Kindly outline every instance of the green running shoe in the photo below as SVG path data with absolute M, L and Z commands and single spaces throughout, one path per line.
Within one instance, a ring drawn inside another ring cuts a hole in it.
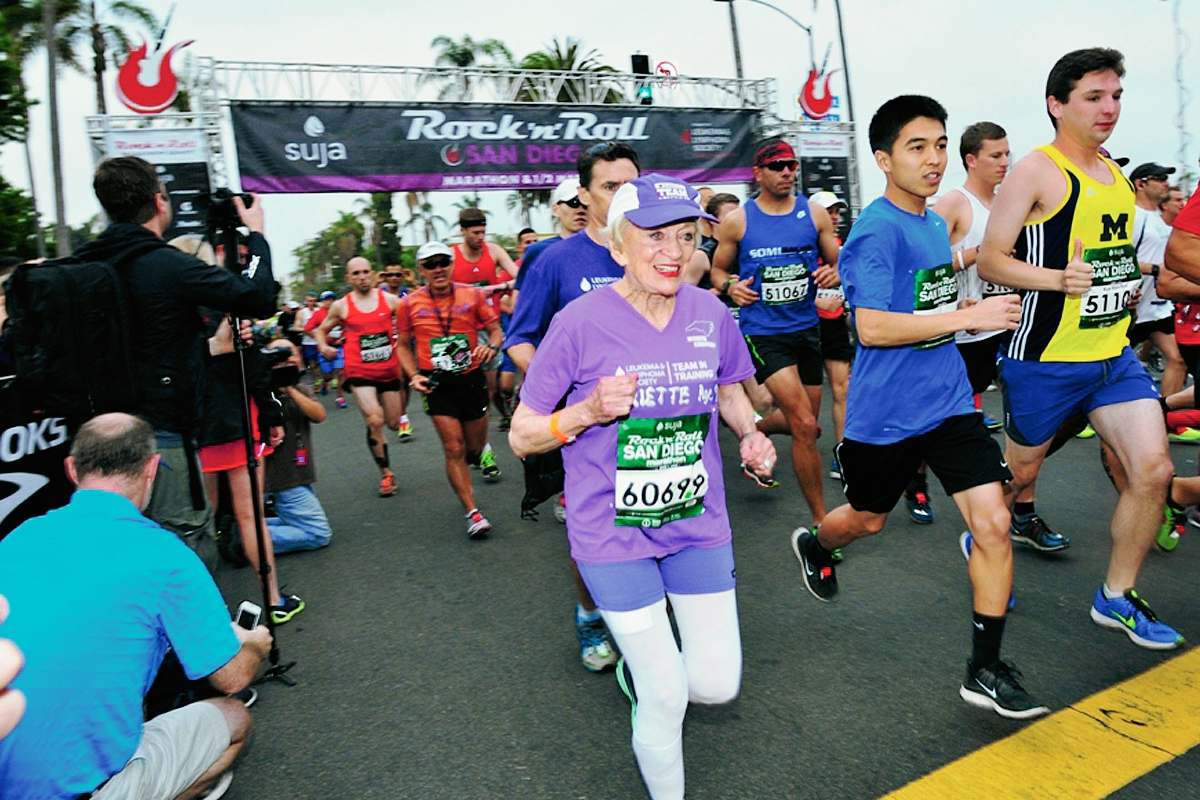
M 1171 552 L 1176 548 L 1186 527 L 1186 509 L 1175 510 L 1169 504 L 1164 504 L 1163 520 L 1156 537 L 1156 545 L 1164 551 Z

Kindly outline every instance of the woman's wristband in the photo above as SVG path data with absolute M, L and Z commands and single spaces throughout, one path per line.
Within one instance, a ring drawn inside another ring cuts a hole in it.
M 572 443 L 576 440 L 576 436 L 568 436 L 561 431 L 559 427 L 559 418 L 562 410 L 553 412 L 550 416 L 550 432 L 557 440 L 564 444 L 568 444 Z

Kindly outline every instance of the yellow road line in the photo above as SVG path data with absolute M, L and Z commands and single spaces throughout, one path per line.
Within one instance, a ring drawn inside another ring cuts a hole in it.
M 1099 800 L 1200 744 L 1200 647 L 1187 652 L 1140 675 L 1084 699 L 1000 741 L 972 753 L 886 796 L 886 800 Z

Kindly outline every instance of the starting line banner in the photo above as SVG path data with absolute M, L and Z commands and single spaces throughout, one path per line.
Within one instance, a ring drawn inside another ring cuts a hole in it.
M 659 172 L 691 182 L 749 182 L 758 125 L 758 112 L 745 110 L 706 110 L 624 106 L 504 105 L 419 103 L 394 105 L 264 103 L 233 101 L 231 111 L 243 191 L 267 193 L 511 190 L 550 188 L 576 173 L 576 161 L 583 150 L 606 141 L 622 141 L 637 150 L 643 172 Z

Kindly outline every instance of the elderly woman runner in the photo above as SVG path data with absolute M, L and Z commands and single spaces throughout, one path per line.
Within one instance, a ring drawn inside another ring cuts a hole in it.
M 578 298 L 555 317 L 527 375 L 509 436 L 518 456 L 564 447 L 570 550 L 620 649 L 638 695 L 631 744 L 650 796 L 656 800 L 683 798 L 682 723 L 688 702 L 715 704 L 729 702 L 738 694 L 742 661 L 735 595 L 734 563 L 718 442 L 717 412 L 740 440 L 740 458 L 758 473 L 769 476 L 776 461 L 773 444 L 755 428 L 752 408 L 739 382 L 755 373 L 747 348 L 727 308 L 712 294 L 680 281 L 698 240 L 697 219 L 713 219 L 699 207 L 696 192 L 679 180 L 651 173 L 622 186 L 614 195 L 607 220 L 611 255 L 626 270 L 623 279 Z M 666 611 L 669 596 L 683 647 L 677 646 Z

